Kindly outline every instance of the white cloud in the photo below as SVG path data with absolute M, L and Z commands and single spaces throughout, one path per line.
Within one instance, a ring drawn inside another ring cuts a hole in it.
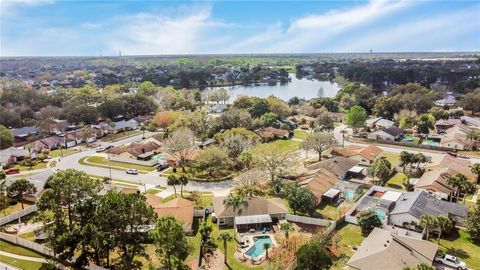
M 13 16 L 15 15 L 15 11 L 17 8 L 28 7 L 33 7 L 37 6 L 53 4 L 56 0 L 0 0 L 0 16 L 2 17 L 9 16 Z

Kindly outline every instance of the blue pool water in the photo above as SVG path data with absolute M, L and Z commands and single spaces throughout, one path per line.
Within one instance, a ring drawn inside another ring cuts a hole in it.
M 167 154 L 163 153 L 161 153 L 157 155 L 152 158 L 155 159 L 158 161 L 160 162 L 158 163 L 165 162 L 167 159 Z
M 254 244 L 246 253 L 246 255 L 256 258 L 262 255 L 265 251 L 264 247 L 264 243 L 269 243 L 271 248 L 273 246 L 272 243 L 270 236 L 255 236 L 254 239 Z
M 385 219 L 385 215 L 386 215 L 384 211 L 379 209 L 376 209 L 375 212 L 378 218 L 382 221 Z
M 415 140 L 411 137 L 406 137 L 401 140 L 403 141 L 408 142 L 412 142 Z

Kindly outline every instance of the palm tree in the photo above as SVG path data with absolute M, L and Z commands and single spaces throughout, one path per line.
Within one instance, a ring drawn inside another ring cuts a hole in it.
M 289 230 L 290 232 L 293 228 L 291 224 L 287 222 L 288 223 L 283 223 L 280 225 L 280 229 L 284 231 L 285 233 L 285 237 L 288 243 L 289 237 Z
M 429 236 L 430 230 L 436 226 L 436 218 L 430 215 L 422 215 L 420 221 L 420 226 L 425 229 L 426 233 L 426 240 L 430 239 L 429 238 Z
M 436 223 L 439 230 L 438 236 L 437 243 L 439 243 L 442 233 L 448 231 L 453 227 L 453 222 L 448 218 L 443 216 L 439 216 L 437 217 L 436 218 Z
M 256 186 L 252 184 L 247 183 L 243 183 L 245 184 L 238 185 L 234 187 L 234 192 L 240 196 L 245 198 L 246 199 L 250 199 L 254 197 L 263 195 L 265 193 Z
M 221 233 L 220 234 L 217 239 L 223 242 L 224 250 L 224 262 L 227 266 L 228 265 L 227 258 L 227 242 L 229 242 L 233 240 L 233 238 L 229 232 L 226 231 Z
M 400 161 L 402 162 L 403 166 L 403 172 L 405 173 L 406 166 L 411 163 L 412 159 L 412 155 L 411 153 L 406 151 L 402 151 L 400 154 Z
M 448 185 L 452 186 L 452 194 L 450 194 L 450 202 L 452 202 L 454 195 L 458 200 L 458 196 L 460 189 L 460 188 L 466 178 L 467 182 L 469 180 L 463 174 L 459 173 L 457 174 L 448 176 L 445 182 Z
M 470 168 L 471 172 L 477 175 L 477 179 L 476 183 L 479 183 L 480 181 L 480 163 L 476 163 L 470 166 Z
M 346 134 L 348 134 L 348 131 L 346 129 L 342 129 L 340 132 L 342 135 L 342 148 L 344 148 L 345 133 Z
M 270 248 L 271 244 L 269 243 L 264 243 L 263 246 L 264 250 L 265 249 L 266 253 L 266 257 L 267 261 L 269 259 L 268 250 Z
M 466 197 L 468 193 L 471 193 L 475 191 L 475 185 L 471 182 L 467 180 L 461 183 L 460 188 L 461 192 L 465 193 L 464 194 L 463 199 L 463 204 L 465 204 Z
M 145 133 L 146 129 L 147 129 L 145 125 L 142 125 L 140 128 L 140 129 L 143 133 L 142 134 L 142 139 L 145 139 Z
M 178 177 L 178 182 L 181 186 L 181 195 L 182 199 L 184 197 L 183 194 L 183 187 L 188 184 L 189 180 L 189 177 L 185 174 L 183 174 Z
M 173 186 L 175 195 L 176 198 L 177 196 L 176 184 L 177 186 L 179 183 L 179 178 L 177 176 L 173 175 L 169 175 L 167 178 L 167 185 L 172 186 Z
M 241 213 L 241 207 L 244 206 L 248 206 L 248 202 L 246 201 L 245 197 L 239 195 L 234 193 L 229 193 L 229 194 L 224 200 L 224 204 L 228 209 L 228 207 L 232 207 L 233 211 L 234 223 L 234 230 L 235 228 L 235 219 L 238 209 L 238 213 Z
M 427 160 L 426 156 L 422 153 L 418 153 L 416 154 L 415 155 L 415 160 L 417 163 L 417 172 L 419 171 L 420 167 L 420 163 L 426 163 L 427 161 Z

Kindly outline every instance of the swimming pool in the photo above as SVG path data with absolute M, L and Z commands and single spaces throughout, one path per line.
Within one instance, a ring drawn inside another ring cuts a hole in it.
M 167 158 L 167 154 L 165 153 L 161 153 L 157 155 L 152 158 L 156 160 L 160 163 L 162 163 L 166 162 Z
M 265 243 L 269 243 L 272 248 L 273 244 L 271 237 L 266 235 L 262 235 L 264 236 L 253 236 L 254 244 L 245 254 L 253 258 L 256 258 L 260 256 L 265 252 L 264 245 Z

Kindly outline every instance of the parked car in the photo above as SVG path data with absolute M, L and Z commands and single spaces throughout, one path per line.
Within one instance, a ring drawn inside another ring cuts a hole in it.
M 113 145 L 109 145 L 104 148 L 107 149 L 107 150 L 114 147 Z
M 128 174 L 135 175 L 139 174 L 138 173 L 137 169 L 129 169 L 125 172 Z
M 16 168 L 10 168 L 12 169 L 8 169 L 4 172 L 8 175 L 16 174 L 20 173 L 20 169 Z
M 162 171 L 168 168 L 170 166 L 166 163 L 162 163 L 164 164 L 160 164 L 156 167 L 157 171 Z
M 106 150 L 106 148 L 102 146 L 98 146 L 100 147 L 96 147 L 96 152 L 102 152 Z
M 435 256 L 434 261 L 438 263 L 439 264 L 444 264 L 444 265 L 452 267 L 459 270 L 468 270 L 468 268 L 465 262 L 461 261 L 456 257 L 451 255 L 445 254 L 440 254 L 440 253 Z
M 453 157 L 457 157 L 457 153 L 453 152 L 449 152 L 445 153 Z

